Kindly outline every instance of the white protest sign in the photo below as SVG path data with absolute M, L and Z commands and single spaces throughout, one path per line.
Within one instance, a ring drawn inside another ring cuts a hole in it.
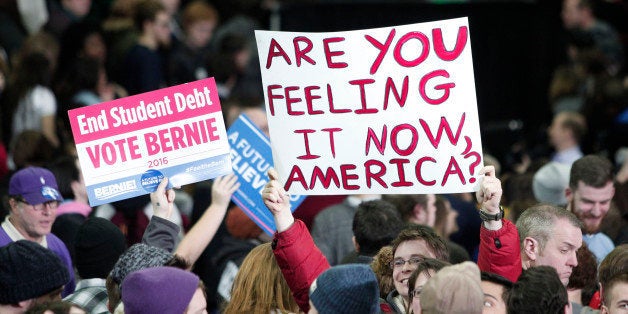
M 405 194 L 470 192 L 478 188 L 477 175 L 482 164 L 482 153 L 468 22 L 467 17 L 433 22 L 373 29 L 328 33 L 309 33 L 256 31 L 256 36 L 275 168 L 289 193 L 307 195 L 326 194 L 401 193 Z

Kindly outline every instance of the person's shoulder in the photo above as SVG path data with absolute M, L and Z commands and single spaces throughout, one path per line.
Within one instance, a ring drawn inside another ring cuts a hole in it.
M 347 203 L 346 199 L 345 201 L 343 201 L 343 202 L 331 205 L 322 210 L 320 214 L 324 212 L 328 213 L 327 215 L 339 212 L 349 212 L 353 214 L 355 211 L 357 207 L 354 207 Z
M 147 61 L 146 58 L 155 55 L 156 53 L 151 50 L 143 45 L 135 44 L 128 51 L 126 55 L 126 59 L 125 59 L 127 63 L 130 62 Z
M 6 246 L 7 245 L 12 242 L 13 242 L 8 235 L 1 224 L 0 225 L 0 247 Z
M 314 218 L 315 225 L 317 222 L 324 221 L 332 223 L 342 220 L 341 215 L 350 214 L 352 220 L 355 210 L 343 202 L 344 203 L 335 204 L 328 207 L 322 210 Z
M 585 307 L 582 307 L 581 311 L 577 313 L 575 312 L 572 313 L 576 314 L 596 314 L 600 313 L 600 310 L 594 309 L 588 306 L 583 306 Z
M 54 234 L 51 232 L 46 235 L 46 239 L 48 243 L 54 243 L 52 244 L 62 243 L 62 242 L 59 237 L 58 237 Z
M 59 254 L 66 255 L 66 253 L 69 258 L 69 252 L 67 247 L 61 239 L 54 234 L 49 232 L 46 236 L 46 240 L 48 244 L 48 248 L 54 252 L 58 253 Z
M 602 232 L 596 232 L 598 233 L 584 235 L 588 242 L 590 242 L 586 244 L 592 243 L 589 245 L 600 244 L 604 244 L 613 243 L 613 242 L 609 236 Z

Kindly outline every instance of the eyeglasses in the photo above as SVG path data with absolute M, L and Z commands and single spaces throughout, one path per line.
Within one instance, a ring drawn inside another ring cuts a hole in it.
M 50 201 L 34 205 L 30 204 L 25 200 L 22 198 L 16 198 L 17 201 L 33 207 L 34 211 L 41 211 L 45 208 L 49 208 L 47 209 L 53 210 L 57 209 L 59 205 L 59 201 Z
M 410 298 L 414 298 L 418 299 L 420 298 L 420 294 L 422 290 L 423 286 L 421 286 L 409 292 L 409 296 Z
M 395 268 L 402 268 L 407 262 L 411 267 L 415 267 L 424 259 L 420 257 L 411 257 L 410 259 L 406 260 L 405 260 L 401 258 L 394 259 L 394 260 L 390 262 L 390 267 L 394 269 Z

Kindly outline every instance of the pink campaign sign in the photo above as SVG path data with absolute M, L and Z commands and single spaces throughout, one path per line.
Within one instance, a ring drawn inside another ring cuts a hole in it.
M 215 90 L 215 80 L 210 78 L 185 84 L 127 97 L 99 104 L 69 111 L 68 113 L 74 138 L 76 144 L 130 132 L 139 129 L 144 129 L 161 125 L 165 121 L 169 122 L 186 119 L 196 116 L 201 112 L 206 113 L 212 113 L 221 111 L 218 94 Z
M 168 177 L 172 186 L 178 186 L 212 178 L 232 172 L 225 126 L 214 78 L 201 80 L 68 111 L 78 155 L 88 191 L 89 200 L 92 206 L 149 193 L 153 191 L 163 177 Z

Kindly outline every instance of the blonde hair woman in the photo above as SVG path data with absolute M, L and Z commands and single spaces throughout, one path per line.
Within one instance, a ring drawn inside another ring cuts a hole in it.
M 226 305 L 223 314 L 242 313 L 266 314 L 273 313 L 299 313 L 299 307 L 294 299 L 288 286 L 274 257 L 270 243 L 264 243 L 252 249 L 243 261 L 235 278 L 232 286 L 230 302 Z

